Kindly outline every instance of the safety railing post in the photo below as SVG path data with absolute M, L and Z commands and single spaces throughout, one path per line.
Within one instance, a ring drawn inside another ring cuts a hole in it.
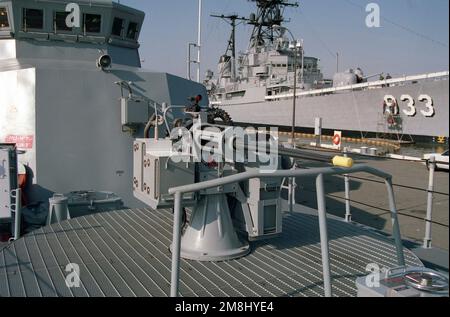
M 14 230 L 14 239 L 15 241 L 19 240 L 21 236 L 22 217 L 21 208 L 22 210 L 21 201 L 21 190 L 20 188 L 12 191 L 12 196 L 14 200 L 14 204 L 12 204 L 12 206 L 14 210 L 15 215 Z
M 293 214 L 294 200 L 294 196 L 293 198 L 294 192 L 294 182 L 292 177 L 288 178 L 289 185 L 288 186 L 288 195 L 289 209 L 289 213 Z
M 425 222 L 426 220 L 426 227 L 424 240 L 423 247 L 427 249 L 432 248 L 432 214 L 433 210 L 434 188 L 434 178 L 436 167 L 436 160 L 434 156 L 432 156 L 429 161 L 429 182 L 428 189 L 427 208 L 427 212 Z
M 391 214 L 392 227 L 393 235 L 395 240 L 397 255 L 398 266 L 405 266 L 405 262 L 403 248 L 403 244 L 401 236 L 400 228 L 397 209 L 395 200 L 395 196 L 391 178 L 386 179 L 386 183 L 388 194 L 389 203 Z
M 331 273 L 330 270 L 329 248 L 328 233 L 327 222 L 326 205 L 323 174 L 318 174 L 316 181 L 317 201 L 318 205 L 319 223 L 320 236 L 322 257 L 323 273 L 324 285 L 325 297 L 332 297 Z
M 290 213 L 292 214 L 294 209 L 294 205 L 296 204 L 296 193 L 297 185 L 296 178 L 294 177 L 289 177 L 288 180 L 289 180 L 288 191 L 289 212 Z M 297 169 L 297 165 L 295 161 L 296 160 L 292 160 L 292 166 L 291 170 L 294 171 Z
M 297 179 L 298 178 L 294 177 L 292 179 L 293 190 L 292 195 L 292 210 L 297 201 L 296 196 L 297 198 Z M 294 162 L 293 170 L 295 171 L 298 167 L 296 162 Z
M 346 174 L 344 175 L 345 187 L 345 208 L 346 206 L 345 220 L 346 222 L 350 222 L 352 221 L 352 217 L 350 199 L 350 178 L 348 174 Z M 344 150 L 344 157 L 348 157 L 348 151 L 346 147 Z
M 171 288 L 170 297 L 178 297 L 179 293 L 179 278 L 180 264 L 181 242 L 181 238 L 182 214 L 181 201 L 182 195 L 180 192 L 176 192 L 174 196 L 175 196 L 174 209 L 174 220 L 173 233 L 172 256 L 171 279 Z

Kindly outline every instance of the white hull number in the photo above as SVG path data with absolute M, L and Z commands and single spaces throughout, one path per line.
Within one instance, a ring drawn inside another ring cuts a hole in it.
M 433 100 L 429 95 L 423 94 L 418 97 L 418 101 L 424 104 L 426 110 L 420 110 L 420 112 L 423 116 L 428 118 L 433 117 L 436 113 Z M 400 97 L 400 100 L 406 104 L 406 108 L 402 112 L 406 115 L 410 117 L 415 117 L 418 111 L 416 105 L 416 101 L 409 95 L 405 94 Z M 395 97 L 391 95 L 385 95 L 384 100 L 385 104 L 389 107 L 398 107 L 397 101 Z

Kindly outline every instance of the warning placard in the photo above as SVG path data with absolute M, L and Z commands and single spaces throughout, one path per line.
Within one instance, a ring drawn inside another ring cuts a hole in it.
M 32 135 L 9 135 L 5 137 L 5 142 L 8 143 L 16 144 L 17 149 L 32 149 L 34 144 L 34 136 Z

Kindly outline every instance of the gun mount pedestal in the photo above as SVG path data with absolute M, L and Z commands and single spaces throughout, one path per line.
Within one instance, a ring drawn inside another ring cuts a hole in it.
M 233 225 L 229 207 L 228 208 L 227 198 L 224 193 L 203 195 L 194 208 L 192 213 L 191 222 L 184 234 L 181 241 L 181 257 L 185 259 L 199 261 L 225 261 L 239 258 L 247 255 L 250 251 L 250 247 L 248 243 L 240 240 Z

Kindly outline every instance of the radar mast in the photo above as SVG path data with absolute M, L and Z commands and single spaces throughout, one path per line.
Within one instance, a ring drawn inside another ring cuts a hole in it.
M 232 30 L 226 51 L 224 55 L 226 56 L 230 56 L 231 58 L 232 68 L 231 66 L 232 74 L 232 79 L 235 80 L 236 78 L 236 68 L 235 64 L 236 58 L 236 28 L 237 24 L 236 21 L 250 21 L 249 19 L 242 17 L 240 17 L 236 14 L 231 14 L 229 15 L 211 15 L 211 17 L 220 18 L 227 22 L 232 28 Z
M 250 47 L 255 48 L 272 44 L 275 38 L 282 36 L 283 30 L 274 29 L 275 25 L 281 26 L 285 21 L 283 14 L 286 7 L 297 7 L 299 6 L 298 2 L 290 2 L 283 0 L 248 0 L 256 3 L 257 7 L 257 13 L 251 14 L 249 24 L 254 26 L 254 27 L 250 41 Z

